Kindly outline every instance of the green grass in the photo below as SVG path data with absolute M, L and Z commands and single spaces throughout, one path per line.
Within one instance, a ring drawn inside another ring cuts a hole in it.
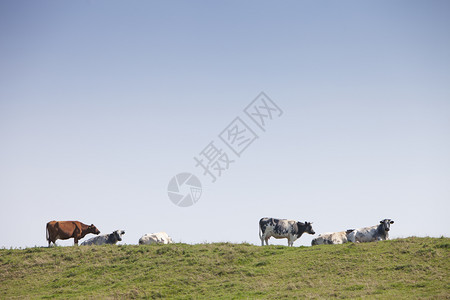
M 408 238 L 382 242 L 359 244 L 327 245 L 311 247 L 260 246 L 223 243 L 190 245 L 184 244 L 141 246 L 134 245 L 120 246 L 29 248 L 21 250 L 0 249 L 0 298 L 154 298 L 203 299 L 218 298 L 330 298 L 384 298 L 393 299 L 416 298 L 450 298 L 450 238 Z

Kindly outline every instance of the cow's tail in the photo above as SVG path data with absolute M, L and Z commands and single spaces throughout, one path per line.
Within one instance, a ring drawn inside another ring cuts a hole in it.
M 46 240 L 49 241 L 49 237 L 48 224 L 46 224 Z
M 261 224 L 260 223 L 258 224 L 259 230 L 259 236 L 262 241 L 262 233 Z

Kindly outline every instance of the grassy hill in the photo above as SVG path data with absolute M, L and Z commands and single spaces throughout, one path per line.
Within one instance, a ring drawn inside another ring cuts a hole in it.
M 375 243 L 334 245 L 327 245 L 311 247 L 260 246 L 222 243 L 189 245 L 181 244 L 142 246 L 133 245 L 115 246 L 32 248 L 20 250 L 0 249 L 0 298 L 65 298 L 72 297 L 87 298 L 196 298 L 291 298 L 296 297 L 321 298 L 340 297 L 401 298 L 450 298 L 450 238 L 409 238 Z

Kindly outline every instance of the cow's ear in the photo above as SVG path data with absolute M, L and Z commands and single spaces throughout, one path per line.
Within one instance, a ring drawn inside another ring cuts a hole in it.
M 380 223 L 383 223 L 383 221 L 380 221 Z
M 390 224 L 393 224 L 394 222 L 395 221 L 390 221 Z

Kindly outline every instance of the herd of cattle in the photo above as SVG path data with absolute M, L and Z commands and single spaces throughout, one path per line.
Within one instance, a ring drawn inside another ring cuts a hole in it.
M 123 230 L 117 230 L 110 234 L 100 235 L 100 232 L 93 224 L 89 225 L 84 224 L 78 221 L 52 221 L 47 223 L 46 228 L 46 238 L 48 242 L 48 246 L 50 247 L 52 242 L 56 246 L 56 239 L 64 240 L 74 238 L 74 244 L 78 246 L 78 241 L 83 238 L 89 233 L 98 235 L 81 243 L 82 246 L 89 245 L 94 245 L 115 244 L 120 241 L 122 241 L 122 237 L 126 232 Z M 158 232 L 160 233 L 146 234 L 139 239 L 139 244 L 166 244 L 173 243 L 172 239 L 164 232 Z
M 356 229 L 350 229 L 345 231 L 319 234 L 319 236 L 312 240 L 312 245 L 331 244 L 342 244 L 348 242 L 358 243 L 361 242 L 369 242 L 383 240 L 387 240 L 389 237 L 390 224 L 394 224 L 394 221 L 390 219 L 384 219 L 378 224 L 373 226 Z M 264 244 L 264 240 L 267 246 L 269 238 L 273 237 L 278 239 L 283 238 L 288 238 L 288 246 L 293 246 L 294 241 L 301 237 L 305 232 L 314 235 L 315 233 L 310 222 L 300 222 L 292 220 L 269 218 L 262 218 L 259 222 L 259 233 L 262 247 Z
M 125 230 L 117 230 L 110 234 L 100 235 L 100 232 L 93 224 L 89 225 L 84 224 L 78 221 L 52 221 L 47 223 L 46 230 L 46 237 L 49 247 L 59 239 L 64 240 L 74 238 L 74 244 L 78 246 L 78 241 L 90 233 L 98 235 L 81 243 L 81 245 L 94 245 L 115 244 L 122 240 L 122 236 L 125 234 Z M 312 245 L 331 244 L 342 244 L 348 242 L 358 243 L 361 242 L 369 242 L 383 240 L 387 240 L 389 237 L 390 224 L 395 222 L 390 219 L 384 219 L 378 224 L 373 226 L 356 229 L 349 229 L 345 231 L 325 233 L 321 234 L 316 238 L 312 240 Z M 268 244 L 268 240 L 272 237 L 279 239 L 286 238 L 288 241 L 288 246 L 293 246 L 293 243 L 305 233 L 314 235 L 315 233 L 310 222 L 300 222 L 292 220 L 269 218 L 262 218 L 259 222 L 259 236 L 261 240 L 261 245 Z M 139 240 L 139 245 L 152 244 L 166 244 L 173 243 L 172 239 L 164 231 L 159 233 L 145 234 Z

